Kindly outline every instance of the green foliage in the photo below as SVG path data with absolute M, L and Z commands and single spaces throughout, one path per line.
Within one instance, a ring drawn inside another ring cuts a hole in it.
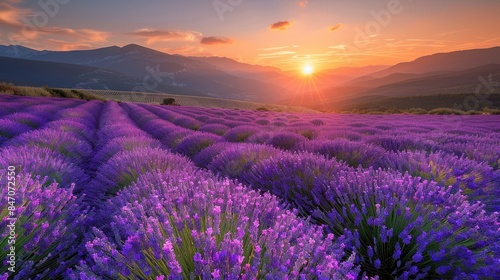
M 0 92 L 4 93 L 15 94 L 17 91 L 18 93 L 18 88 L 13 85 L 13 84 L 2 82 L 0 82 Z
M 261 107 L 256 108 L 256 111 L 262 111 L 264 112 L 271 111 L 271 109 L 265 106 L 261 106 Z
M 436 115 L 463 115 L 467 113 L 461 110 L 449 108 L 437 108 L 430 111 L 429 110 L 429 114 Z
M 4 93 L 9 94 L 20 96 L 41 97 L 48 97 L 67 98 L 87 100 L 88 101 L 93 100 L 97 100 L 105 102 L 106 99 L 92 94 L 83 92 L 76 90 L 71 90 L 55 89 L 45 86 L 40 88 L 36 87 L 28 87 L 18 86 L 8 83 L 0 82 L 0 93 Z
M 496 109 L 488 108 L 488 107 L 484 109 L 484 112 L 488 113 L 486 114 L 496 115 L 500 115 L 500 109 Z
M 167 105 L 176 106 L 180 105 L 176 102 L 175 98 L 166 98 L 164 99 L 163 100 L 163 101 L 161 105 Z
M 420 108 L 413 108 L 403 111 L 410 114 L 412 114 L 421 115 L 429 113 L 428 112 L 428 111 L 424 109 Z

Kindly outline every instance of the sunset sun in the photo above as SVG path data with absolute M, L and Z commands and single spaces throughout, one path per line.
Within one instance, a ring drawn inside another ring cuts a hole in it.
M 302 67 L 302 74 L 308 76 L 313 74 L 314 72 L 314 67 L 311 65 L 307 64 Z

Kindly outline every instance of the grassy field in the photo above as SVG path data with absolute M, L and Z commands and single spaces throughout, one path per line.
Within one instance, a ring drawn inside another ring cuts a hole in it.
M 105 101 L 107 100 L 96 95 L 78 90 L 72 89 L 58 89 L 46 87 L 32 87 L 18 86 L 11 84 L 0 82 L 0 94 L 10 94 L 19 96 L 42 97 L 50 97 L 67 98 L 87 100 L 96 100 Z
M 55 89 L 47 87 L 32 87 L 18 86 L 0 82 L 0 94 L 11 94 L 21 96 L 34 96 L 68 98 L 88 100 L 93 100 L 142 103 L 157 104 L 162 104 L 165 99 L 173 99 L 175 105 L 210 108 L 218 108 L 265 111 L 313 113 L 324 112 L 366 114 L 418 114 L 457 115 L 500 114 L 500 94 L 481 95 L 469 94 L 443 94 L 428 96 L 419 96 L 396 98 L 385 98 L 367 99 L 371 101 L 363 101 L 359 99 L 354 102 L 345 103 L 341 102 L 329 109 L 316 109 L 304 107 L 262 103 L 216 98 L 155 93 L 116 91 L 110 90 L 66 89 Z
M 361 113 L 398 113 L 421 114 L 483 114 L 500 114 L 500 94 L 482 95 L 472 94 L 443 94 L 427 96 L 418 96 L 395 98 L 379 98 L 364 102 L 360 101 L 347 104 L 340 103 L 336 106 L 333 106 L 330 111 L 338 112 Z
M 253 110 L 270 111 L 293 112 L 318 113 L 318 111 L 313 109 L 296 106 L 290 106 L 243 101 L 226 99 L 205 97 L 192 96 L 157 93 L 133 92 L 118 91 L 106 90 L 79 90 L 83 92 L 101 97 L 105 99 L 124 102 L 130 102 L 156 104 L 161 104 L 165 98 L 174 98 L 176 103 L 182 106 L 188 106 L 210 108 L 223 108 L 232 109 Z

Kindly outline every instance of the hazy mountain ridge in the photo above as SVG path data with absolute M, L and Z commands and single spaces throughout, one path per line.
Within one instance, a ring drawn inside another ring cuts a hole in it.
M 457 94 L 474 93 L 485 81 L 489 81 L 490 74 L 493 82 L 500 82 L 500 47 L 493 48 L 436 54 L 423 57 L 410 62 L 401 63 L 383 70 L 359 77 L 343 84 L 334 86 L 314 92 L 308 92 L 303 95 L 318 96 L 317 100 L 309 98 L 308 106 L 315 108 L 326 109 L 336 107 L 339 102 L 353 104 L 364 97 L 372 96 L 385 97 L 398 97 L 421 96 L 443 94 Z M 296 104 L 292 99 L 289 104 Z M 446 61 L 451 62 L 446 65 Z
M 283 71 L 274 67 L 247 64 L 225 57 L 188 57 L 168 54 L 137 45 L 132 44 L 122 47 L 115 46 L 91 50 L 65 51 L 38 51 L 20 46 L 0 46 L 0 56 L 18 60 L 9 60 L 8 66 L 0 70 L 0 80 L 27 85 L 48 85 L 56 87 L 66 87 L 136 91 L 160 92 L 187 95 L 204 96 L 262 102 L 277 102 L 294 105 L 304 105 L 316 108 L 327 108 L 338 102 L 355 102 L 369 96 L 380 98 L 418 96 L 455 93 L 459 94 L 472 92 L 482 81 L 478 78 L 489 79 L 489 74 L 495 82 L 500 80 L 500 47 L 434 54 L 422 57 L 410 62 L 399 63 L 393 66 L 379 65 L 360 67 L 345 67 L 321 71 L 308 78 L 303 77 L 298 71 Z
M 251 100 L 274 101 L 286 95 L 286 90 L 273 84 L 232 75 L 218 69 L 214 66 L 205 62 L 178 55 L 171 55 L 136 45 L 131 44 L 120 48 L 116 46 L 91 50 L 61 52 L 57 51 L 39 51 L 23 53 L 17 53 L 17 57 L 30 60 L 82 65 L 109 70 L 129 76 L 136 86 L 127 90 L 136 91 L 138 86 L 143 87 L 146 91 L 155 92 L 164 91 L 165 86 L 170 89 L 169 93 L 213 96 L 223 98 L 233 98 L 245 100 Z M 6 51 L 0 54 L 6 56 L 14 56 Z M 11 49 L 19 47 L 11 46 Z
M 418 58 L 410 62 L 405 62 L 397 64 L 384 70 L 373 73 L 370 76 L 381 77 L 396 73 L 408 73 L 419 74 L 428 73 L 434 71 L 458 71 L 489 64 L 500 64 L 500 47 L 494 47 L 493 48 L 466 50 L 444 53 L 438 53 Z

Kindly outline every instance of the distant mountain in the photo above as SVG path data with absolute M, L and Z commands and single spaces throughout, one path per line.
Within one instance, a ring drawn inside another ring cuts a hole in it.
M 278 73 L 282 71 L 279 68 L 267 66 L 255 65 L 243 63 L 237 61 L 226 57 L 188 57 L 188 58 L 210 64 L 217 67 L 220 70 L 228 72 L 247 73 L 257 72 L 262 73 L 269 73 L 276 72 Z
M 189 57 L 168 54 L 137 45 L 132 44 L 122 47 L 114 46 L 92 50 L 62 51 L 39 51 L 19 46 L 0 46 L 1 67 L 0 72 L 0 80 L 26 85 L 48 85 L 54 87 L 67 87 L 132 91 L 138 90 L 151 92 L 202 96 L 260 102 L 284 103 L 294 105 L 327 108 L 336 104 L 357 102 L 361 100 L 378 100 L 390 97 L 401 97 L 456 93 L 472 93 L 481 82 L 478 77 L 487 77 L 491 74 L 495 82 L 500 82 L 500 47 L 435 54 L 419 58 L 413 61 L 390 66 L 382 65 L 340 68 L 321 71 L 308 77 L 302 75 L 298 71 L 282 71 L 278 68 L 247 64 L 223 57 Z
M 55 62 L 39 61 L 4 57 L 0 57 L 0 81 L 11 83 L 18 85 L 35 86 L 45 86 L 67 88 L 77 88 L 132 91 L 136 87 L 141 84 L 141 80 L 117 72 L 95 67 Z M 157 90 L 183 92 L 184 88 L 178 88 L 166 85 L 159 85 Z M 199 92 L 189 91 L 190 95 L 206 96 Z
M 172 89 L 167 93 L 180 94 L 202 95 L 223 98 L 270 102 L 278 100 L 287 94 L 285 89 L 277 85 L 258 80 L 238 76 L 205 62 L 178 55 L 171 55 L 137 45 L 133 44 L 122 47 L 115 46 L 92 50 L 64 51 L 43 51 L 27 52 L 23 55 L 17 57 L 25 59 L 88 66 L 117 72 L 140 81 L 145 89 L 152 92 L 161 92 L 164 87 Z
M 32 49 L 17 45 L 13 45 L 5 46 L 0 45 L 0 57 L 22 58 L 26 57 L 37 52 L 37 51 Z
M 383 77 L 397 73 L 407 73 L 418 74 L 427 73 L 435 71 L 459 71 L 489 64 L 500 64 L 500 47 L 495 47 L 494 48 L 467 50 L 445 53 L 440 53 L 421 57 L 413 61 L 409 62 L 400 63 L 381 71 L 370 74 L 370 76 L 377 77 Z
M 295 105 L 305 101 L 309 107 L 323 109 L 337 107 L 341 104 L 354 104 L 359 101 L 370 102 L 363 99 L 373 100 L 394 97 L 427 96 L 441 94 L 457 94 L 474 93 L 478 87 L 482 87 L 483 93 L 487 90 L 482 84 L 489 80 L 490 74 L 492 81 L 497 85 L 495 90 L 499 90 L 498 84 L 500 80 L 500 47 L 473 50 L 431 55 L 423 57 L 411 62 L 401 63 L 383 70 L 374 72 L 343 83 L 326 88 L 307 92 L 288 100 L 289 104 Z
M 492 81 L 496 82 L 500 81 L 500 64 L 489 64 L 478 67 L 450 73 L 426 75 L 388 84 L 366 91 L 364 95 L 382 95 L 390 97 L 399 97 L 420 96 L 440 94 L 451 94 L 474 93 L 477 87 L 482 88 L 483 94 L 486 90 L 485 86 L 483 89 L 482 81 L 478 78 L 483 77 L 484 81 L 488 81 L 490 74 Z M 499 91 L 500 87 L 496 86 L 496 90 Z

